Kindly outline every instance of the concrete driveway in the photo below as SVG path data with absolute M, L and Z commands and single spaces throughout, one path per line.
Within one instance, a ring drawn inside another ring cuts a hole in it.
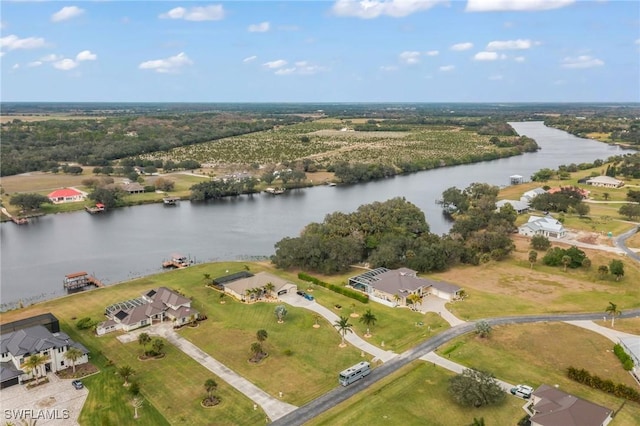
M 71 384 L 72 379 L 64 380 L 60 379 L 53 373 L 48 373 L 49 383 L 30 389 L 23 385 L 17 385 L 3 389 L 0 395 L 0 402 L 2 407 L 1 422 L 12 422 L 20 425 L 22 420 L 37 419 L 37 425 L 58 426 L 78 425 L 78 419 L 79 415 L 88 395 L 88 389 L 76 390 Z

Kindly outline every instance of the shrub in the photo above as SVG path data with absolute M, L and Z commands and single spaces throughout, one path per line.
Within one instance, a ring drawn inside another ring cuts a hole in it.
M 622 364 L 624 369 L 628 371 L 632 370 L 634 365 L 633 361 L 630 356 L 626 353 L 620 344 L 616 344 L 615 346 L 614 344 L 614 353 L 618 358 Z
M 542 251 L 547 250 L 550 248 L 551 244 L 547 237 L 546 237 L 542 235 L 534 235 L 531 239 L 531 240 L 530 244 L 533 249 Z
M 85 317 L 83 318 L 82 318 L 76 322 L 76 327 L 81 330 L 90 329 L 96 325 L 97 325 L 97 322 L 92 320 L 90 317 Z
M 573 380 L 591 387 L 614 395 L 621 398 L 636 402 L 640 402 L 640 392 L 633 388 L 620 383 L 616 384 L 608 379 L 604 380 L 598 376 L 592 375 L 587 371 L 583 369 L 579 369 L 572 367 L 568 367 L 567 372 L 567 377 Z
M 320 280 L 302 272 L 298 274 L 298 278 L 304 281 L 310 282 L 312 283 L 328 289 L 332 291 L 343 295 L 359 301 L 363 303 L 368 303 L 369 300 L 368 295 L 359 292 L 342 286 L 338 286 L 333 284 L 327 283 Z

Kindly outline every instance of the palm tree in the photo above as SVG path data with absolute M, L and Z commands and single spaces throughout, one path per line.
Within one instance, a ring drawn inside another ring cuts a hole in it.
M 203 279 L 208 283 L 209 283 L 211 276 L 209 273 L 204 273 L 203 275 Z
M 72 362 L 72 370 L 74 374 L 75 372 L 75 362 L 85 354 L 80 350 L 74 347 L 70 347 L 66 352 L 64 355 L 64 358 Z
M 371 311 L 371 309 L 367 309 L 365 313 L 363 314 L 359 320 L 359 321 L 367 326 L 367 330 L 366 335 L 369 336 L 370 334 L 369 327 L 374 325 L 377 321 L 377 317 Z
M 152 344 L 152 348 L 153 352 L 157 355 L 161 355 L 165 344 L 163 340 L 160 338 L 154 338 Z
M 254 358 L 256 358 L 261 354 L 263 353 L 263 349 L 262 345 L 258 342 L 253 342 L 255 343 L 252 343 L 250 348 L 252 355 L 253 353 Z
M 345 341 L 345 337 L 348 332 L 353 332 L 352 327 L 354 326 L 347 321 L 349 321 L 348 317 L 346 317 L 340 316 L 340 319 L 335 321 L 334 325 L 338 330 L 342 337 L 341 347 L 346 345 Z
M 135 374 L 134 370 L 129 366 L 128 365 L 124 365 L 119 368 L 118 369 L 118 375 L 120 375 L 124 380 L 124 386 L 128 386 L 128 379 L 134 374 Z
M 142 345 L 143 345 L 144 351 L 145 355 L 146 353 L 146 345 L 152 342 L 150 341 L 152 340 L 148 333 L 140 333 L 138 337 L 138 343 Z
M 609 306 L 606 308 L 605 312 L 610 315 L 611 315 L 611 324 L 612 328 L 614 327 L 614 323 L 615 317 L 621 315 L 621 311 L 617 308 L 617 305 L 611 302 L 609 302 Z
M 134 397 L 130 402 L 134 409 L 134 419 L 136 419 L 139 417 L 138 414 L 138 409 L 142 407 L 143 403 L 143 402 L 142 398 L 138 397 Z
M 393 299 L 396 305 L 396 307 L 399 303 L 401 299 L 401 298 L 398 294 L 394 294 Z
M 468 426 L 485 426 L 485 422 L 483 417 L 479 418 L 479 419 L 474 417 L 473 422 Z
M 275 288 L 275 285 L 271 282 L 269 282 L 263 287 L 267 295 L 267 297 L 270 297 L 272 292 Z
M 263 329 L 261 329 L 257 331 L 256 336 L 257 340 L 262 343 L 263 342 L 267 339 L 268 335 L 267 331 Z
M 46 356 L 35 354 L 29 357 L 23 364 L 21 367 L 22 368 L 30 372 L 34 375 L 36 386 L 39 382 L 39 368 L 49 360 Z
M 609 199 L 610 198 L 610 194 L 606 192 L 605 191 L 602 195 L 605 201 Z
M 213 379 L 210 378 L 205 381 L 204 386 L 206 390 L 208 397 L 209 400 L 211 401 L 213 397 L 213 393 L 217 388 L 217 382 Z
M 421 296 L 415 293 L 411 293 L 407 298 L 407 300 L 413 306 L 412 308 L 413 310 L 417 310 L 417 306 L 416 305 L 420 304 L 422 300 Z
M 319 326 L 319 321 L 321 317 L 319 314 L 315 313 L 313 314 L 314 322 L 314 326 Z
M 286 307 L 283 305 L 277 305 L 274 312 L 278 319 L 279 324 L 284 322 L 284 317 L 286 316 L 287 312 Z
M 570 256 L 566 255 L 562 257 L 562 263 L 564 266 L 564 271 L 566 272 L 568 265 L 571 263 L 572 259 Z

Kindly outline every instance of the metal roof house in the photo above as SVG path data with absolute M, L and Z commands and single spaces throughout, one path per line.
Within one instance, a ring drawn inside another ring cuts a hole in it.
M 518 227 L 518 234 L 526 236 L 542 235 L 546 237 L 557 238 L 562 238 L 566 236 L 566 230 L 561 222 L 549 215 L 542 217 L 532 215 L 529 218 L 528 222 Z
M 88 350 L 82 345 L 74 341 L 64 332 L 51 333 L 44 325 L 36 325 L 3 334 L 0 339 L 0 366 L 1 388 L 18 384 L 33 377 L 44 375 L 48 372 L 55 372 L 68 368 L 72 363 L 64 357 L 69 348 L 73 347 L 80 350 L 84 355 L 75 361 L 76 365 L 88 362 Z M 42 355 L 48 360 L 34 371 L 28 373 L 20 369 L 31 355 Z
M 504 199 L 506 200 L 500 200 L 496 202 L 496 209 L 498 210 L 502 207 L 507 204 L 511 205 L 518 214 L 522 214 L 528 212 L 530 207 L 527 199 L 525 198 L 517 201 L 513 200 Z

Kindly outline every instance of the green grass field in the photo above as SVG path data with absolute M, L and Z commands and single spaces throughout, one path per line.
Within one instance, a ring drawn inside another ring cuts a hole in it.
M 620 361 L 613 354 L 613 342 L 602 336 L 587 330 L 564 323 L 549 323 L 545 324 L 513 325 L 495 328 L 488 339 L 480 339 L 473 334 L 460 337 L 449 342 L 438 350 L 440 354 L 468 367 L 491 372 L 501 379 L 513 384 L 526 383 L 535 388 L 542 384 L 559 385 L 560 389 L 614 410 L 618 409 L 623 403 L 620 399 L 577 383 L 567 378 L 565 372 L 567 367 L 583 368 L 603 378 L 609 378 L 616 383 L 622 383 L 633 387 L 637 385 L 631 376 L 622 368 Z M 628 401 L 612 424 L 617 425 L 627 425 L 640 424 L 640 405 Z
M 509 396 L 500 406 L 473 408 L 461 407 L 454 402 L 447 391 L 448 381 L 455 374 L 436 366 L 422 361 L 415 361 L 392 375 L 380 381 L 363 392 L 333 408 L 320 416 L 305 424 L 311 426 L 328 425 L 414 425 L 437 426 L 466 425 L 471 424 L 474 418 L 484 418 L 487 425 L 513 425 L 524 416 L 521 399 Z

